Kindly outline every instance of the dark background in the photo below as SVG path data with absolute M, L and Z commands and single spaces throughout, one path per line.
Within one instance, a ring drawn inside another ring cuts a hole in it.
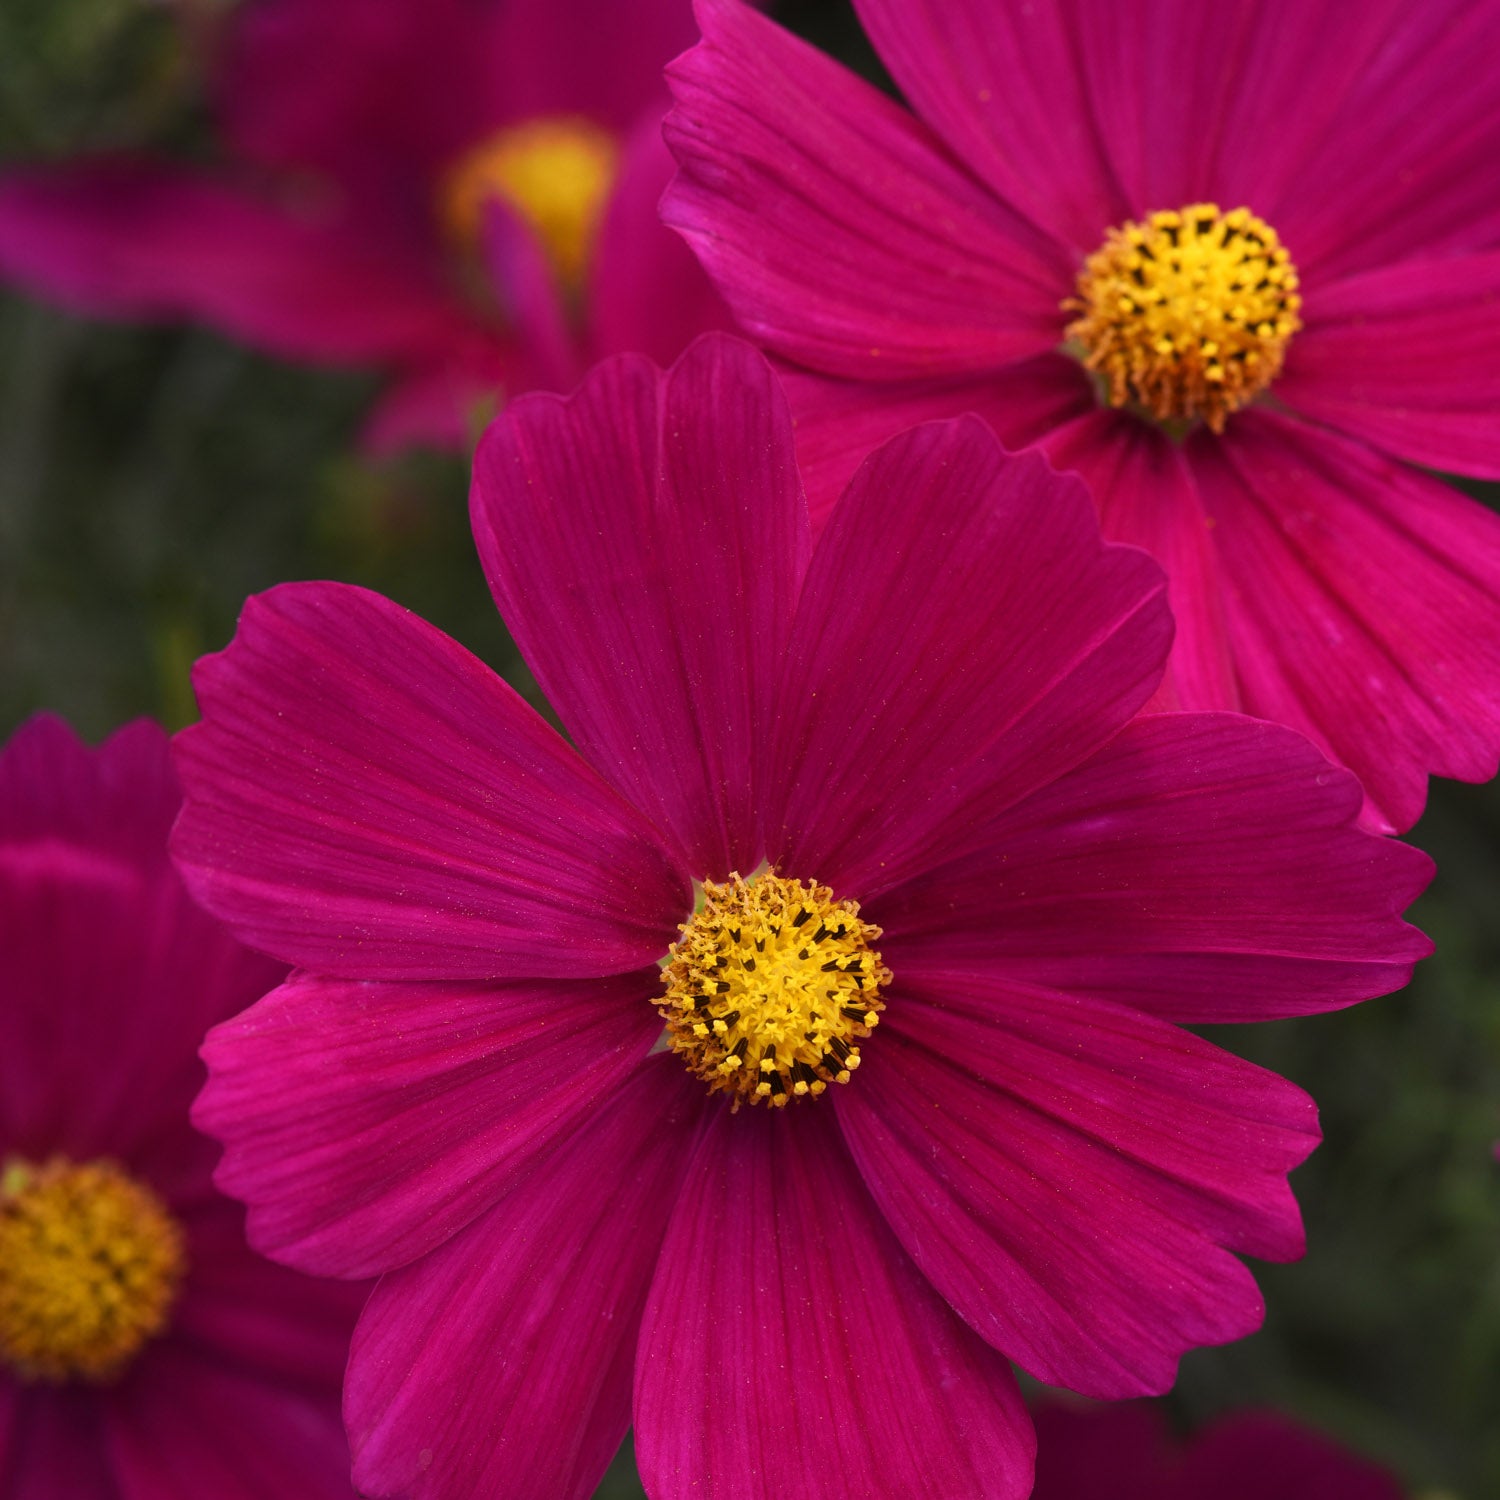
M 465 462 L 427 454 L 373 466 L 357 458 L 352 440 L 374 380 L 280 366 L 194 328 L 124 328 L 81 321 L 0 291 L 0 734 L 40 707 L 59 710 L 95 740 L 132 715 L 152 714 L 174 728 L 193 718 L 188 665 L 229 638 L 244 596 L 284 579 L 327 577 L 383 591 L 442 626 L 533 697 L 534 689 L 490 603 L 467 533 Z M 1439 782 L 1413 839 L 1437 857 L 1441 874 L 1414 915 L 1439 946 L 1407 991 L 1339 1015 L 1221 1031 L 1215 1039 L 1303 1084 L 1321 1103 L 1327 1142 L 1295 1178 L 1311 1245 L 1303 1263 L 1256 1268 L 1269 1308 L 1265 1331 L 1234 1346 L 1189 1355 L 1170 1406 L 1185 1430 L 1229 1407 L 1270 1404 L 1301 1416 L 1397 1468 L 1418 1494 L 1484 1500 L 1500 1495 L 1500 1171 L 1490 1153 L 1500 1129 L 1500 792 Z M 137 0 L 4 0 L 0 5 L 0 161 L 130 146 L 212 156 L 197 71 L 176 16 L 209 25 L 222 4 L 152 6 Z M 787 23 L 874 76 L 875 64 L 843 0 L 788 0 L 778 10 Z M 599 1495 L 639 1495 L 627 1445 Z

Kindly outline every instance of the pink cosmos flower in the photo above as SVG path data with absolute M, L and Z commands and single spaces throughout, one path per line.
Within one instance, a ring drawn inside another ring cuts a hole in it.
M 1031 1500 L 1403 1500 L 1404 1491 L 1392 1475 L 1314 1432 L 1273 1412 L 1241 1412 L 1217 1421 L 1184 1447 L 1173 1440 L 1162 1412 L 1148 1403 L 1122 1403 L 1107 1407 L 1080 1408 L 1049 1400 L 1032 1409 L 1038 1436 L 1036 1486 Z
M 108 157 L 15 172 L 0 180 L 0 273 L 80 311 L 113 316 L 194 318 L 291 360 L 383 369 L 393 381 L 366 433 L 377 450 L 419 440 L 463 447 L 475 405 L 537 386 L 567 389 L 599 355 L 633 348 L 669 360 L 700 330 L 727 324 L 727 314 L 691 255 L 655 216 L 672 164 L 660 137 L 663 64 L 695 34 L 685 0 L 245 0 L 230 20 L 211 86 L 225 159 L 209 169 L 155 159 Z
M 498 606 L 573 743 L 452 641 L 379 595 L 330 583 L 287 585 L 249 601 L 233 644 L 196 670 L 203 720 L 178 740 L 186 798 L 173 849 L 192 890 L 242 935 L 301 968 L 287 984 L 211 1034 L 198 1121 L 227 1144 L 219 1185 L 249 1203 L 253 1243 L 292 1265 L 340 1276 L 384 1275 L 354 1336 L 345 1402 L 359 1488 L 379 1497 L 588 1496 L 633 1418 L 641 1472 L 652 1495 L 1021 1497 L 1030 1486 L 1032 1437 L 1006 1358 L 1046 1380 L 1105 1397 L 1166 1389 L 1184 1349 L 1249 1333 L 1263 1304 L 1237 1253 L 1295 1258 L 1303 1236 L 1285 1175 L 1316 1142 L 1315 1109 L 1298 1089 L 1180 1028 L 1332 1009 L 1401 984 L 1427 943 L 1397 915 L 1431 873 L 1424 854 L 1357 830 L 1358 785 L 1293 731 L 1228 714 L 1133 717 L 1158 684 L 1172 633 L 1161 570 L 1141 551 L 1102 544 L 1086 489 L 1035 455 L 1009 456 L 976 418 L 919 426 L 869 457 L 812 547 L 785 399 L 767 362 L 737 340 L 708 336 L 665 374 L 637 356 L 604 362 L 570 398 L 515 401 L 480 444 L 472 498 L 476 539 Z
M 910 111 L 733 0 L 698 0 L 703 43 L 674 65 L 668 137 L 682 167 L 663 214 L 687 236 L 747 331 L 796 367 L 788 384 L 815 520 L 874 443 L 916 421 L 974 410 L 1012 447 L 1034 442 L 1092 487 L 1106 537 L 1145 546 L 1167 567 L 1179 634 L 1157 707 L 1237 709 L 1296 726 L 1363 780 L 1369 827 L 1403 830 L 1420 815 L 1429 773 L 1480 781 L 1494 774 L 1500 745 L 1500 519 L 1423 472 L 1426 467 L 1500 479 L 1500 11 L 1496 0 L 1346 5 L 1334 0 L 854 0 Z
M 245 1245 L 243 1211 L 210 1184 L 217 1149 L 189 1126 L 188 1107 L 204 1076 L 196 1053 L 206 1027 L 233 1014 L 285 977 L 285 967 L 242 947 L 190 901 L 167 857 L 166 838 L 180 801 L 162 730 L 143 720 L 120 731 L 95 752 L 84 747 L 60 719 L 37 717 L 0 750 L 0 944 L 6 972 L 0 988 L 0 1494 L 23 1500 L 351 1500 L 348 1451 L 338 1420 L 338 1389 L 361 1288 L 300 1277 L 264 1260 Z

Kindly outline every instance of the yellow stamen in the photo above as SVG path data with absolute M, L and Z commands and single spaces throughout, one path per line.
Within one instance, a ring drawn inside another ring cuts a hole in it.
M 580 117 L 551 117 L 532 120 L 500 130 L 464 155 L 445 175 L 439 191 L 439 216 L 453 240 L 468 251 L 479 243 L 486 201 L 498 196 L 519 212 L 536 231 L 565 287 L 576 291 L 586 270 L 603 209 L 616 175 L 618 150 L 613 136 L 597 125 Z
M 831 1082 L 846 1083 L 861 1061 L 858 1040 L 869 1035 L 884 1007 L 878 992 L 892 977 L 872 946 L 882 930 L 859 919 L 857 902 L 835 899 L 829 887 L 763 872 L 746 881 L 736 872 L 725 883 L 703 882 L 701 906 L 681 929 L 664 969 L 666 991 L 658 1003 L 669 1045 L 712 1090 L 733 1092 L 735 1110 L 746 1100 L 784 1106 L 793 1097 L 818 1096 Z
M 57 1381 L 78 1377 L 98 1381 L 117 1375 L 150 1339 L 164 1330 L 186 1266 L 183 1232 L 156 1195 L 109 1161 L 75 1164 L 58 1158 L 38 1166 L 12 1157 L 0 1175 L 0 1359 L 23 1379 Z
M 1103 378 L 1111 405 L 1135 404 L 1160 421 L 1182 421 L 1201 417 L 1215 433 L 1223 430 L 1228 414 L 1254 399 L 1281 372 L 1287 342 L 1301 328 L 1298 276 L 1272 227 L 1242 207 L 1223 214 L 1215 204 L 1196 204 L 1110 229 L 1101 248 L 1088 258 L 1078 279 L 1078 295 L 1063 302 L 1063 310 L 1079 314 L 1066 328 L 1066 337 L 1079 345 L 1085 365 Z

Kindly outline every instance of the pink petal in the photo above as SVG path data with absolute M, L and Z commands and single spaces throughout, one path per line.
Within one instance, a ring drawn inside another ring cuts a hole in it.
M 1081 257 L 1096 248 L 1106 227 L 1129 216 L 1129 207 L 1110 169 L 1071 32 L 1090 20 L 1068 15 L 1065 5 L 996 6 L 991 0 L 855 0 L 862 23 L 904 97 L 954 154 L 1004 201 Z
M 492 1205 L 524 1166 L 591 1112 L 645 1056 L 661 1026 L 650 1003 L 658 985 L 654 971 L 578 982 L 447 985 L 370 984 L 296 977 L 242 1016 L 210 1033 L 203 1050 L 211 1076 L 195 1111 L 195 1122 L 227 1147 L 217 1178 L 221 1189 L 250 1204 L 249 1235 L 257 1249 L 314 1274 L 361 1278 L 404 1265 L 440 1245 Z
M 514 402 L 488 432 L 476 460 L 472 510 L 481 559 L 513 636 L 577 746 L 626 798 L 672 835 L 693 875 L 721 877 L 734 867 L 749 872 L 760 859 L 753 766 L 761 728 L 768 720 L 808 548 L 806 510 L 796 472 L 790 418 L 770 367 L 750 346 L 718 334 L 701 339 L 665 376 L 639 357 L 621 357 L 599 366 L 568 402 L 539 396 Z
M 255 346 L 292 359 L 346 363 L 386 362 L 471 342 L 478 337 L 467 315 L 451 303 L 430 270 L 390 255 L 386 246 L 324 212 L 293 212 L 220 182 L 147 161 L 99 158 L 56 169 L 12 172 L 0 180 L 0 274 L 78 311 L 114 317 L 181 317 L 197 319 Z
M 1170 715 L 1140 718 L 1091 759 L 986 827 L 985 846 L 873 904 L 869 916 L 884 927 L 881 954 L 902 982 L 914 972 L 997 972 L 1016 982 L 1108 999 L 1186 1024 L 1261 1020 L 1337 1008 L 1399 988 L 1432 945 L 1398 915 L 1431 879 L 1432 863 L 1421 851 L 1357 830 L 1358 786 L 1296 733 L 1237 715 Z
M 643 1320 L 636 1379 L 636 1452 L 646 1489 L 658 1500 L 710 1493 L 725 1500 L 764 1500 L 796 1494 L 1021 1500 L 1030 1490 L 1033 1450 L 1031 1428 L 1007 1365 L 964 1328 L 907 1259 L 861 1185 L 826 1106 L 710 1115 L 671 1222 Z
M 379 461 L 414 444 L 467 454 L 472 446 L 475 432 L 503 401 L 506 391 L 524 383 L 526 367 L 523 350 L 498 344 L 482 358 L 443 360 L 414 367 L 400 373 L 378 398 L 364 423 L 360 439 L 364 451 Z
M 1026 988 L 975 974 L 910 979 L 902 969 L 880 1029 L 852 1086 L 839 1091 L 837 1109 L 849 1147 L 877 1203 L 918 1266 L 972 1327 L 1003 1353 L 1046 1383 L 1112 1398 L 1167 1390 L 1184 1351 L 1241 1337 L 1259 1326 L 1265 1310 L 1250 1274 L 1226 1249 L 1291 1260 L 1304 1249 L 1299 1216 L 1284 1177 L 1318 1142 L 1315 1106 L 1299 1089 L 1166 1023 L 1113 1004 Z
M 248 601 L 231 647 L 198 663 L 194 679 L 205 720 L 179 736 L 177 765 L 187 795 L 173 850 L 195 896 L 250 942 L 319 971 L 360 978 L 459 979 L 618 973 L 653 962 L 663 953 L 688 902 L 687 886 L 654 834 L 505 683 L 450 639 L 381 596 L 339 584 L 285 585 Z
M 729 311 L 682 238 L 661 224 L 658 206 L 676 167 L 663 141 L 660 109 L 649 109 L 626 141 L 616 184 L 599 231 L 587 293 L 592 348 L 597 356 L 637 351 L 664 365 L 670 364 L 701 333 L 733 326 Z
M 1306 415 L 1410 461 L 1439 469 L 1500 479 L 1500 253 L 1404 263 L 1356 276 L 1309 294 L 1306 327 L 1291 343 L 1286 370 L 1276 384 L 1276 396 Z
M 123 1500 L 293 1500 L 354 1500 L 347 1448 L 332 1395 L 319 1400 L 293 1386 L 280 1386 L 169 1343 L 153 1350 L 147 1367 L 113 1393 L 107 1408 L 106 1444 Z
M 1189 1500 L 1211 1495 L 1214 1500 L 1263 1500 L 1270 1495 L 1285 1500 L 1403 1500 L 1406 1491 L 1394 1475 L 1316 1433 L 1270 1411 L 1237 1413 L 1213 1425 L 1188 1448 L 1181 1464 L 1175 1494 Z
M 416 1265 L 383 1279 L 356 1333 L 345 1403 L 359 1486 L 365 1494 L 428 1500 L 505 1495 L 511 1500 L 583 1500 L 593 1492 L 629 1425 L 632 1374 L 641 1312 L 705 1095 L 672 1057 L 647 1062 L 545 1163 L 480 1220 Z
M 974 412 L 994 428 L 1007 448 L 1028 447 L 1061 424 L 1096 409 L 1092 386 L 1076 360 L 1047 353 L 977 377 L 893 382 L 830 379 L 790 366 L 778 370 L 795 420 L 798 464 L 807 493 L 815 535 L 821 532 L 835 503 L 866 456 L 886 440 L 919 423 Z
M 766 811 L 767 854 L 778 867 L 864 900 L 963 850 L 978 824 L 1084 758 L 1119 729 L 1156 687 L 1172 633 L 1162 574 L 1142 552 L 1103 546 L 1089 497 L 1077 480 L 1057 475 L 1038 454 L 1007 455 L 981 420 L 970 416 L 916 428 L 879 448 L 856 475 L 818 544 L 799 606 L 776 725 Z
M 1158 427 L 1127 414 L 1094 410 L 1047 434 L 1042 443 L 1049 459 L 1061 469 L 1079 473 L 1095 496 L 1102 531 L 1111 541 L 1132 544 L 1150 552 L 1166 570 L 1176 631 L 1167 674 L 1149 707 L 1153 709 L 1239 709 L 1239 696 L 1221 597 L 1223 582 L 1214 547 L 1212 529 L 1180 450 Z
M 319 1279 L 286 1270 L 251 1250 L 245 1241 L 245 1214 L 241 1206 L 214 1195 L 208 1202 L 181 1215 L 188 1234 L 188 1257 L 191 1271 L 172 1319 L 172 1336 L 250 1373 L 336 1398 L 341 1385 L 353 1326 L 369 1290 L 368 1284 Z
M 1429 773 L 1480 782 L 1494 776 L 1500 751 L 1500 517 L 1468 498 L 1355 442 L 1268 411 L 1240 412 L 1221 439 L 1205 435 L 1188 441 L 1187 454 L 1210 516 L 1226 582 L 1225 604 L 1245 709 L 1299 728 L 1362 778 L 1370 827 L 1400 831 L 1420 816 Z
M 0 1478 L 4 1479 L 6 1500 L 122 1500 L 112 1467 L 102 1447 L 100 1432 L 101 1407 L 95 1392 L 75 1386 L 57 1388 L 41 1384 L 16 1385 L 8 1373 L 0 1373 Z M 152 1495 L 139 1500 L 157 1500 Z
M 1091 1407 L 1046 1398 L 1031 1404 L 1038 1439 L 1037 1478 L 1032 1500 L 1143 1500 L 1194 1500 L 1164 1488 L 1164 1476 L 1171 1472 L 1176 1457 L 1164 1409 L 1157 1402 L 1133 1401 Z M 1219 1500 L 1210 1491 L 1196 1500 Z
M 1062 253 L 976 183 L 913 117 L 845 69 L 734 0 L 700 0 L 704 41 L 668 70 L 677 104 L 666 120 L 666 137 L 682 169 L 663 205 L 664 220 L 685 235 L 744 327 L 760 344 L 826 373 L 869 378 L 872 364 L 883 379 L 982 371 L 1055 345 L 1073 272 Z
M 482 236 L 483 255 L 495 295 L 512 326 L 526 363 L 524 385 L 563 390 L 574 385 L 582 372 L 580 359 L 559 284 L 538 236 L 523 216 L 502 200 L 494 196 L 485 203 Z

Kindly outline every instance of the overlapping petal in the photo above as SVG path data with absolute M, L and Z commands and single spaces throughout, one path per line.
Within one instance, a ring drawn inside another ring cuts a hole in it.
M 828 1110 L 808 1110 L 795 1120 L 766 1111 L 718 1111 L 712 1114 L 698 1145 L 668 1231 L 643 1321 L 636 1379 L 635 1433 L 638 1460 L 648 1492 L 662 1500 L 706 1492 L 732 1500 L 763 1500 L 815 1491 L 832 1474 L 839 1492 L 870 1497 L 984 1497 L 1017 1500 L 1029 1493 L 1033 1447 L 1031 1428 L 1007 1365 L 962 1325 L 906 1257 L 855 1175 Z
M 688 884 L 657 836 L 507 685 L 450 639 L 377 594 L 334 584 L 285 585 L 247 602 L 236 639 L 226 651 L 200 662 L 194 677 L 206 721 L 179 736 L 177 765 L 187 795 L 173 850 L 194 894 L 246 940 L 323 973 L 363 978 L 456 979 L 619 973 L 658 959 L 688 904 Z
M 537 396 L 516 402 L 488 432 L 476 460 L 473 509 L 477 544 L 500 609 L 537 679 L 581 750 L 621 792 L 672 837 L 693 875 L 721 878 L 732 868 L 752 869 L 760 858 L 754 762 L 773 699 L 808 549 L 808 526 L 784 400 L 764 359 L 740 341 L 707 335 L 665 375 L 639 357 L 601 365 L 569 401 Z
M 698 9 L 704 40 L 668 71 L 677 105 L 666 119 L 666 137 L 682 169 L 663 205 L 664 219 L 687 237 L 745 329 L 762 344 L 824 372 L 890 379 L 976 371 L 1042 352 L 1057 341 L 1058 302 L 1070 289 L 1071 270 L 1063 254 L 968 175 L 912 116 L 837 64 L 734 0 L 703 0 Z
M 865 1048 L 857 1086 L 837 1092 L 838 1119 L 872 1194 L 914 1260 L 945 1298 L 991 1343 L 1038 1378 L 1094 1396 L 1119 1397 L 1169 1389 L 1184 1351 L 1241 1337 L 1259 1325 L 1264 1309 L 1251 1277 L 1229 1249 L 1289 1260 L 1302 1252 L 1301 1222 L 1284 1177 L 1317 1142 L 1316 1109 L 1299 1089 L 1167 1023 L 1113 1004 L 1025 988 L 991 974 L 911 975 L 903 965 L 878 1034 Z
M 1432 945 L 1399 916 L 1431 878 L 1432 862 L 1420 851 L 1354 828 L 1360 788 L 1297 733 L 1235 715 L 1171 715 L 1139 718 L 1090 760 L 988 825 L 983 848 L 927 874 L 871 905 L 870 917 L 884 927 L 883 954 L 902 980 L 916 971 L 1002 972 L 1016 981 L 1111 999 L 1184 1024 L 1253 1021 L 1336 1008 L 1399 988 Z
M 646 973 L 586 981 L 468 985 L 374 984 L 298 976 L 242 1016 L 214 1030 L 204 1047 L 211 1075 L 194 1119 L 227 1147 L 217 1183 L 250 1206 L 249 1235 L 257 1249 L 314 1274 L 363 1277 L 401 1266 L 434 1249 L 490 1207 L 526 1165 L 594 1108 L 646 1054 L 661 1026 L 650 1003 L 657 982 L 655 968 Z
M 356 1334 L 345 1401 L 358 1485 L 366 1495 L 475 1500 L 502 1492 L 516 1500 L 583 1500 L 592 1493 L 629 1425 L 636 1335 L 663 1234 L 704 1102 L 703 1089 L 668 1057 L 647 1062 L 537 1170 L 476 1223 L 414 1266 L 383 1279 Z M 464 1371 L 462 1400 L 451 1399 L 454 1370 Z
M 1428 773 L 1479 782 L 1494 775 L 1500 751 L 1500 519 L 1476 502 L 1363 446 L 1272 412 L 1243 412 L 1220 439 L 1199 435 L 1188 443 L 1188 458 L 1210 517 L 1226 584 L 1225 605 L 1245 710 L 1301 729 L 1361 777 L 1371 827 L 1399 831 L 1412 826 L 1423 808 Z
M 1083 758 L 1114 734 L 1155 689 L 1172 635 L 1162 573 L 1144 553 L 1102 545 L 1088 492 L 1035 455 L 1008 456 L 977 417 L 915 428 L 880 448 L 860 469 L 821 537 L 802 593 L 777 715 L 765 804 L 767 854 L 779 868 L 808 872 L 863 901 L 966 848 L 976 826 Z

